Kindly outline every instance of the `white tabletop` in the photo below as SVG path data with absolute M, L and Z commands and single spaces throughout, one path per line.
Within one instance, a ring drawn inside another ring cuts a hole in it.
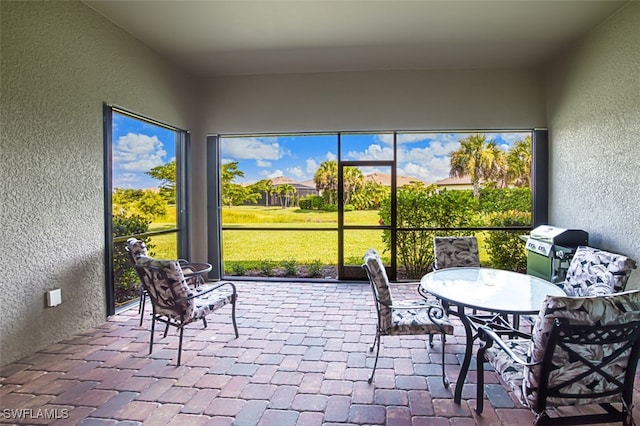
M 554 284 L 539 278 L 515 272 L 488 268 L 448 268 L 426 274 L 421 280 L 420 286 L 429 293 L 454 304 L 496 312 L 522 314 L 534 314 L 540 310 L 544 298 L 548 295 L 561 296 L 565 295 L 564 291 Z

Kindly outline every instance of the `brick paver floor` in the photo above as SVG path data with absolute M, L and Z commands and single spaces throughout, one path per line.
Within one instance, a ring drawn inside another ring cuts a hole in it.
M 443 387 L 440 376 L 441 342 L 437 337 L 433 348 L 429 348 L 427 336 L 384 337 L 374 384 L 366 383 L 375 357 L 368 350 L 374 338 L 376 320 L 370 287 L 364 283 L 237 282 L 239 297 L 237 315 L 240 337 L 235 339 L 230 318 L 230 309 L 226 307 L 210 316 L 208 329 L 203 329 L 200 322 L 186 328 L 181 367 L 176 367 L 178 336 L 173 328 L 165 339 L 160 326 L 152 354 L 148 356 L 149 316 L 140 328 L 136 308 L 120 313 L 94 329 L 60 342 L 0 369 L 0 422 L 21 424 L 90 425 L 261 425 L 265 426 L 326 425 L 530 425 L 534 419 L 530 411 L 520 406 L 492 372 L 487 373 L 485 411 L 481 417 L 474 412 L 476 383 L 475 365 L 469 373 L 460 405 L 453 403 L 452 389 Z M 446 370 L 451 383 L 455 382 L 464 350 L 464 331 L 459 323 L 455 322 L 457 332 L 446 341 Z M 392 290 L 396 299 L 419 298 L 414 285 L 397 285 Z M 640 401 L 636 384 L 635 403 Z M 640 424 L 640 417 L 636 408 L 636 423 Z

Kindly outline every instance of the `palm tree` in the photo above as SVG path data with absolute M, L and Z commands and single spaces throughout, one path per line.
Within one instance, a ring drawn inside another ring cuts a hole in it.
M 337 193 L 338 175 L 338 166 L 337 161 L 323 161 L 314 175 L 314 180 L 316 184 L 316 188 L 320 191 L 328 191 L 328 203 L 333 205 L 333 194 Z
M 343 168 L 343 180 L 344 202 L 345 205 L 350 204 L 352 195 L 357 191 L 363 188 L 364 184 L 364 177 L 361 170 L 356 167 L 349 166 Z
M 532 143 L 531 136 L 528 136 L 524 139 L 516 142 L 509 151 L 506 158 L 507 162 L 507 178 L 509 183 L 517 187 L 529 187 L 530 185 L 532 153 Z
M 278 185 L 274 188 L 274 192 L 279 196 L 280 200 L 281 207 L 283 208 L 287 207 L 290 203 L 291 196 L 297 192 L 296 188 L 290 184 L 282 184 Z
M 270 194 L 273 188 L 272 180 L 268 179 L 263 179 L 253 184 L 252 187 L 253 190 L 264 194 L 265 202 L 265 206 L 269 208 L 269 200 Z
M 479 196 L 480 180 L 489 180 L 503 184 L 504 180 L 505 164 L 504 152 L 499 149 L 495 141 L 491 141 L 487 142 L 485 135 L 475 134 L 463 139 L 459 141 L 461 145 L 459 149 L 451 153 L 450 166 L 450 177 L 461 177 L 469 175 L 473 186 L 473 193 L 476 198 Z

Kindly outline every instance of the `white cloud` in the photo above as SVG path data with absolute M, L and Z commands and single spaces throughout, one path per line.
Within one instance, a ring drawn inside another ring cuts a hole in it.
M 384 147 L 380 145 L 376 144 L 370 144 L 364 152 L 352 151 L 347 154 L 348 158 L 360 161 L 371 160 L 393 160 L 393 151 L 392 147 Z
M 259 167 L 271 167 L 272 163 L 268 161 L 262 160 L 256 160 L 256 165 Z
M 239 159 L 264 160 L 276 160 L 281 158 L 284 153 L 278 143 L 276 138 L 223 138 L 223 149 L 224 155 L 232 158 Z
M 300 167 L 296 166 L 297 167 L 291 167 L 286 169 L 288 176 L 294 177 L 299 179 L 304 177 L 305 175 L 303 171 Z
M 131 172 L 144 172 L 149 170 L 154 167 L 165 164 L 165 157 L 167 153 L 163 148 L 163 143 L 155 136 L 151 137 L 147 135 L 130 133 L 120 137 L 113 148 L 113 164 L 117 164 L 119 169 Z
M 313 159 L 312 158 L 308 158 L 306 161 L 306 169 L 307 173 L 311 174 L 315 174 L 319 166 L 317 162 Z
M 265 178 L 269 179 L 273 179 L 277 177 L 284 176 L 284 174 L 282 170 L 278 169 L 270 173 L 267 171 L 261 171 L 260 174 L 262 176 Z
M 327 161 L 336 161 L 337 159 L 337 155 L 331 152 L 327 152 L 326 156 L 325 157 Z
M 134 188 L 135 184 L 137 184 L 139 180 L 139 176 L 133 173 L 121 173 L 113 176 L 113 188 Z
M 428 183 L 434 183 L 449 176 L 450 164 L 448 158 L 442 157 L 435 157 L 426 163 L 421 163 L 409 162 L 403 165 L 399 168 L 398 173 L 400 175 L 417 177 Z

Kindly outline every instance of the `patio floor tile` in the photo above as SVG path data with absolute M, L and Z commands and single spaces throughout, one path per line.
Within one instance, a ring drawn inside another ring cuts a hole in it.
M 461 405 L 453 403 L 453 386 L 444 388 L 441 377 L 442 342 L 437 336 L 431 349 L 425 336 L 383 336 L 374 383 L 367 383 L 376 354 L 368 351 L 375 334 L 376 317 L 369 285 L 365 283 L 237 282 L 239 297 L 237 315 L 240 338 L 235 338 L 228 308 L 224 308 L 211 315 L 205 330 L 200 323 L 186 327 L 181 367 L 176 367 L 178 337 L 174 329 L 163 339 L 161 329 L 155 337 L 153 354 L 149 355 L 149 305 L 141 328 L 136 308 L 123 312 L 92 329 L 49 346 L 34 354 L 0 368 L 0 423 L 74 425 L 148 424 L 153 425 L 317 426 L 377 425 L 503 425 L 514 426 L 531 424 L 533 417 L 530 411 L 517 403 L 511 393 L 491 370 L 485 374 L 486 395 L 484 415 L 480 416 L 474 412 L 477 380 L 474 360 L 468 375 Z M 447 337 L 445 349 L 447 375 L 451 383 L 455 383 L 464 351 L 464 330 L 454 318 L 455 335 Z M 6 413 L 21 412 L 21 416 L 45 408 L 59 417 L 49 419 L 7 418 Z M 395 285 L 392 291 L 396 299 L 414 299 L 418 296 L 414 285 Z M 635 403 L 640 406 L 640 370 L 636 375 Z M 640 413 L 636 408 L 634 419 L 640 424 Z

